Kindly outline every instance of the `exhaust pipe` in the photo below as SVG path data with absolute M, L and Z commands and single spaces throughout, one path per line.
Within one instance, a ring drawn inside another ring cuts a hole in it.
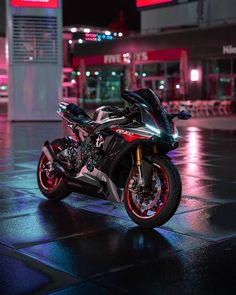
M 53 169 L 58 173 L 63 176 L 71 178 L 71 176 L 69 172 L 65 170 L 63 166 L 62 166 L 57 158 L 55 153 L 49 141 L 46 141 L 43 146 L 42 150 L 45 155 L 49 161 L 52 165 Z

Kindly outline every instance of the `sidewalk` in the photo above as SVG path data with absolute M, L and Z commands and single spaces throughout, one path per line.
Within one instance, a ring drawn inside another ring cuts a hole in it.
M 178 128 L 179 127 L 195 127 L 209 129 L 228 130 L 236 130 L 236 115 L 232 116 L 226 117 L 221 117 L 201 118 L 191 118 L 191 119 L 187 121 L 181 120 L 176 119 L 175 122 Z
M 36 122 L 6 123 L 6 117 L 0 117 L 0 267 L 1 271 L 0 286 L 0 294 L 49 294 L 53 295 L 72 294 L 101 294 L 106 295 L 123 294 L 174 295 L 193 294 L 207 295 L 236 294 L 235 273 L 236 249 L 236 225 L 235 221 L 236 203 L 236 183 L 235 178 L 236 156 L 236 140 L 235 131 L 223 131 L 198 128 L 183 128 L 180 133 L 184 136 L 180 148 L 173 151 L 170 155 L 181 175 L 183 186 L 183 195 L 176 213 L 164 226 L 151 230 L 143 229 L 135 225 L 129 218 L 123 206 L 77 193 L 73 194 L 61 202 L 50 202 L 45 200 L 39 190 L 36 177 L 36 171 L 42 144 L 46 141 L 63 136 L 63 125 L 59 122 Z M 213 119 L 195 119 L 187 121 L 175 120 L 188 126 L 195 126 L 203 121 L 208 126 L 223 126 L 223 121 L 229 121 L 228 125 L 233 125 L 229 117 Z

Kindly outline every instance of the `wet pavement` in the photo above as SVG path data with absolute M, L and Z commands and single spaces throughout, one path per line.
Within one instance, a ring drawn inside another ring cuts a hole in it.
M 236 259 L 236 154 L 236 130 L 210 130 L 187 126 L 180 129 L 181 141 L 180 148 L 169 154 L 180 170 L 183 183 L 183 195 L 181 203 L 174 217 L 162 227 L 152 230 L 144 230 L 136 226 L 128 217 L 122 205 L 114 205 L 110 202 L 74 193 L 61 203 L 52 203 L 45 200 L 38 190 L 36 180 L 36 166 L 41 150 L 41 146 L 45 139 L 53 139 L 62 136 L 64 127 L 59 123 L 7 123 L 4 117 L 0 117 L 0 294 L 157 294 L 236 294 L 236 272 L 234 267 Z

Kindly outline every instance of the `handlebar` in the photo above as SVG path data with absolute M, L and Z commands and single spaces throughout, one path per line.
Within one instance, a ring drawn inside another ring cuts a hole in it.
M 122 110 L 119 110 L 109 115 L 109 118 L 119 118 L 124 117 L 128 119 L 129 119 L 133 116 L 137 115 L 141 112 L 137 110 L 133 110 L 133 111 L 129 108 L 128 107 Z M 168 117 L 171 122 L 174 118 L 178 117 L 178 119 L 183 120 L 187 120 L 191 118 L 192 117 L 190 113 L 186 111 L 183 110 L 178 113 L 176 113 L 168 114 Z
M 168 116 L 170 121 L 174 119 L 176 117 L 178 117 L 178 119 L 183 120 L 187 120 L 191 118 L 192 117 L 190 113 L 187 111 L 181 110 L 183 111 L 178 112 L 180 113 L 176 113 L 168 114 Z
M 139 114 L 139 111 L 132 111 L 128 108 L 126 108 L 123 110 L 114 112 L 108 116 L 110 117 L 108 118 L 123 117 L 129 118 L 137 114 Z
M 123 117 L 123 112 L 122 111 L 119 111 L 115 112 L 111 113 L 113 114 L 109 114 L 109 118 Z

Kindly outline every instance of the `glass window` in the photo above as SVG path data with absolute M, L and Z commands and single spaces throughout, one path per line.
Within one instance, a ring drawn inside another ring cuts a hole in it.
M 221 77 L 219 80 L 219 98 L 221 99 L 225 99 L 230 97 L 231 95 L 231 79 L 229 78 Z
M 163 63 L 153 63 L 149 64 L 144 64 L 142 68 L 142 74 L 144 74 L 146 76 L 161 76 L 165 75 L 165 64 Z
M 125 75 L 123 66 L 103 66 L 101 67 L 90 67 L 86 68 L 86 96 L 88 99 L 109 100 L 120 100 L 120 94 L 124 89 L 124 83 Z
M 181 90 L 180 79 L 176 77 L 177 78 L 173 77 L 169 77 L 171 78 L 168 78 L 168 91 L 167 96 L 169 100 L 173 100 L 180 99 L 181 97 Z
M 152 89 L 153 87 L 153 85 L 152 80 L 145 80 L 144 83 L 144 88 L 148 88 Z
M 233 86 L 234 84 L 233 89 L 233 96 L 236 97 L 236 77 L 234 77 L 233 82 Z
M 118 79 L 104 79 L 101 84 L 101 98 L 104 99 L 118 99 L 120 96 L 120 83 Z
M 174 99 L 180 99 L 182 95 L 180 81 L 180 65 L 179 60 L 175 62 L 157 63 L 150 64 L 146 64 L 142 65 L 142 71 L 143 87 L 147 87 L 153 89 L 153 90 L 161 100 Z
M 173 76 L 178 76 L 180 71 L 179 70 L 179 62 L 170 62 L 172 63 L 167 63 L 167 74 Z
M 207 63 L 206 90 L 206 97 L 210 98 L 211 99 L 223 99 L 232 98 L 234 95 L 234 91 L 233 86 L 234 76 L 236 73 L 236 59 L 229 58 L 227 59 L 221 59 L 209 60 Z
M 160 63 L 156 64 L 156 75 L 159 76 L 164 76 L 165 74 L 165 64 L 163 63 Z
M 230 74 L 231 72 L 231 60 L 229 59 L 223 59 L 218 61 L 219 70 L 220 74 Z
M 233 73 L 236 74 L 236 59 L 233 59 Z
M 207 91 L 206 96 L 211 99 L 226 99 L 232 97 L 233 87 L 232 81 L 232 77 L 228 76 L 211 75 L 213 76 L 208 76 L 207 81 Z
M 155 93 L 162 102 L 164 100 L 166 96 L 166 92 L 167 88 L 166 81 L 164 80 L 155 80 L 154 83 L 155 83 L 154 86 Z
M 208 70 L 208 73 L 211 74 L 217 74 L 219 73 L 219 69 L 218 65 L 217 60 L 210 60 L 208 63 L 208 68 L 207 66 Z
M 213 77 L 208 77 L 207 84 L 207 95 L 205 95 L 211 99 L 216 99 L 217 97 L 217 87 L 218 89 L 217 81 L 218 83 L 217 78 L 217 76 L 211 76 Z
M 230 74 L 231 72 L 231 60 L 229 59 L 221 59 L 219 60 L 211 60 L 209 61 L 208 72 L 210 74 Z
M 97 91 L 96 93 L 97 87 L 97 78 L 93 77 L 89 78 L 87 78 L 87 97 L 91 99 L 95 99 L 97 96 Z

